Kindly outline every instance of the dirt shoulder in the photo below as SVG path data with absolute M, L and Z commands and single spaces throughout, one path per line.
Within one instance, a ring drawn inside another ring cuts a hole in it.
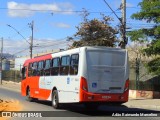
M 17 100 L 6 100 L 0 99 L 0 112 L 6 111 L 4 112 L 11 111 L 21 111 L 22 110 L 22 106 L 20 102 Z M 7 120 L 10 118 L 8 117 L 0 117 L 0 120 Z
M 2 88 L 13 90 L 17 92 L 20 92 L 21 88 L 21 83 L 19 82 L 20 83 L 9 81 L 4 81 L 4 79 L 1 86 L 0 84 L 0 87 L 4 87 Z

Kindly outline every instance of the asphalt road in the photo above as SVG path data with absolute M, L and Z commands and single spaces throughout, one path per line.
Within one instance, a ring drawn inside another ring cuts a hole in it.
M 6 99 L 11 100 L 9 99 L 19 100 L 22 105 L 23 105 L 23 111 L 21 112 L 28 111 L 38 112 L 45 111 L 41 113 L 43 114 L 44 112 L 44 116 L 48 114 L 50 116 L 55 116 L 54 118 L 61 120 L 63 119 L 68 120 L 66 119 L 73 120 L 77 120 L 81 119 L 88 120 L 90 119 L 95 120 L 107 120 L 105 119 L 114 120 L 125 120 L 140 119 L 147 120 L 145 119 L 154 120 L 159 120 L 159 117 L 119 117 L 108 117 L 108 113 L 109 115 L 112 113 L 117 113 L 122 112 L 127 113 L 129 114 L 130 112 L 135 113 L 158 113 L 158 111 L 149 110 L 143 109 L 133 108 L 129 108 L 125 106 L 120 106 L 102 105 L 97 109 L 99 110 L 91 110 L 89 111 L 85 109 L 83 105 L 74 104 L 64 105 L 61 109 L 57 110 L 56 110 L 51 106 L 51 102 L 46 101 L 42 101 L 42 100 L 34 102 L 30 102 L 26 101 L 26 98 L 21 96 L 19 92 L 8 90 L 10 89 L 0 88 L 0 98 L 2 99 Z M 24 120 L 24 118 L 13 118 L 10 120 L 19 120 L 23 119 Z M 46 120 L 51 119 L 53 120 L 53 117 L 45 117 Z M 36 118 L 36 119 L 37 120 L 42 119 L 44 120 L 44 118 Z M 32 120 L 34 120 L 35 118 L 28 118 Z M 27 120 L 29 119 L 27 118 L 26 118 Z M 49 112 L 46 112 L 47 111 Z M 159 114 L 160 116 L 160 113 Z

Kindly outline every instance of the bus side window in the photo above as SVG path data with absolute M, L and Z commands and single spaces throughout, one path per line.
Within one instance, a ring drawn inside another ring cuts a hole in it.
M 38 70 L 37 66 L 37 62 L 34 62 L 32 68 L 32 76 L 37 76 L 37 68 Z
M 21 71 L 22 76 L 22 80 L 26 78 L 26 69 L 28 68 L 24 67 L 23 67 Z
M 50 60 L 45 60 L 45 65 L 44 70 L 45 68 L 44 72 L 44 75 L 47 76 L 51 75 L 50 74 L 50 70 L 51 60 L 49 59 Z
M 59 73 L 60 59 L 61 58 L 54 58 L 53 60 L 52 58 L 52 62 L 51 66 L 52 64 L 51 71 L 51 75 L 58 75 Z
M 38 62 L 38 66 L 37 75 L 39 76 L 43 76 L 44 68 L 43 70 L 44 66 L 44 61 L 40 61 Z
M 70 75 L 77 75 L 78 73 L 78 69 L 79 59 L 79 55 L 78 54 L 75 54 L 71 55 L 70 68 Z
M 28 75 L 29 77 L 32 76 L 32 63 L 30 63 L 28 67 Z
M 60 75 L 68 75 L 69 71 L 70 61 L 70 56 L 64 56 L 62 57 L 61 58 L 61 62 L 60 71 Z

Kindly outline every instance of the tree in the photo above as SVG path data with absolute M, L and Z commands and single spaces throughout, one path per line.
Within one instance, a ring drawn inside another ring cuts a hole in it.
M 151 43 L 146 47 L 148 48 L 143 49 L 143 53 L 144 53 L 149 56 L 156 56 L 156 58 L 148 62 L 147 66 L 150 72 L 157 75 L 157 74 L 160 75 L 160 61 L 159 63 L 160 57 L 159 58 L 160 52 L 160 18 L 160 0 L 143 0 L 143 1 L 139 3 L 139 5 L 141 8 L 141 10 L 140 11 L 136 13 L 131 16 L 132 19 L 141 20 L 143 20 L 147 22 L 148 23 L 155 23 L 155 25 L 150 28 L 145 28 L 133 31 L 128 34 L 130 37 L 132 41 L 137 41 L 142 42 L 146 41 L 151 40 Z
M 117 30 L 109 25 L 109 21 L 113 20 L 109 17 L 103 15 L 103 20 L 99 20 L 95 18 L 96 19 L 88 20 L 87 18 L 89 14 L 87 11 L 84 11 L 83 18 L 84 19 L 82 23 L 77 27 L 76 27 L 78 31 L 77 32 L 75 35 L 75 36 L 80 38 L 80 41 L 74 41 L 71 47 L 72 48 L 84 46 L 105 46 L 114 47 L 116 42 L 116 36 Z

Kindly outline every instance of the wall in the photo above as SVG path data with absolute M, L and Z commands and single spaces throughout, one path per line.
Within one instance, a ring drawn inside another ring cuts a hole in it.
M 23 65 L 25 61 L 25 60 L 29 59 L 29 57 L 26 57 L 22 58 L 15 58 L 15 61 L 14 70 L 20 70 L 20 67 L 21 69 Z
M 160 92 L 151 91 L 139 90 L 129 90 L 129 98 L 132 99 L 143 99 L 141 98 L 145 99 L 149 99 L 160 98 Z

